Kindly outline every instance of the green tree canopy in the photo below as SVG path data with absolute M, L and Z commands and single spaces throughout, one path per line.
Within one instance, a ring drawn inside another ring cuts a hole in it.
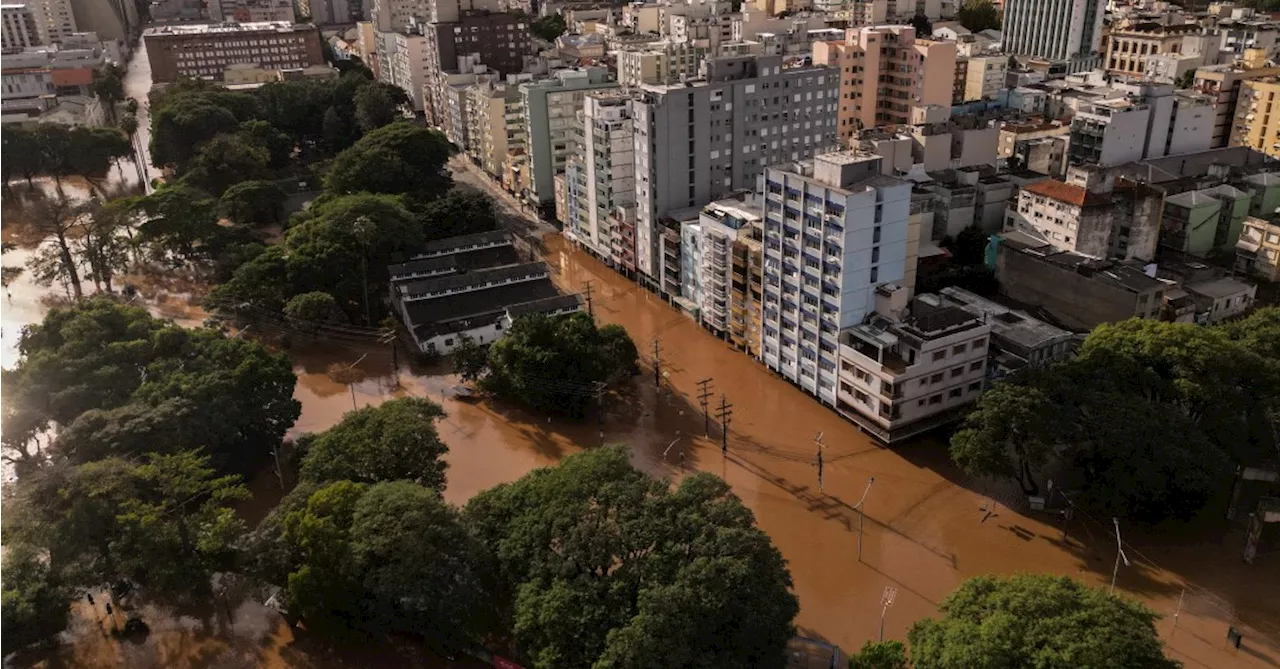
M 217 201 L 206 193 L 190 184 L 181 182 L 162 186 L 150 194 L 135 201 L 137 209 L 146 219 L 139 228 L 141 242 L 148 245 L 157 257 L 168 257 L 176 263 L 215 256 L 210 245 L 216 243 L 221 233 L 217 218 Z
M 60 454 L 77 462 L 149 452 L 173 452 L 204 447 L 219 467 L 233 471 L 249 471 L 268 456 L 297 418 L 300 408 L 292 396 L 296 378 L 286 356 L 271 353 L 255 342 L 230 338 L 209 329 L 184 329 L 150 316 L 144 309 L 123 306 L 107 299 L 91 299 L 68 309 L 53 309 L 40 324 L 29 326 L 18 343 L 21 357 L 11 375 L 6 375 L 6 393 L 22 399 L 20 406 L 40 407 L 46 417 L 62 428 L 55 443 Z
M 1195 514 L 1225 482 L 1233 464 L 1264 462 L 1275 449 L 1270 414 L 1278 387 L 1277 360 L 1267 356 L 1270 344 L 1256 345 L 1231 326 L 1206 328 L 1185 324 L 1133 320 L 1094 329 L 1075 359 L 1046 368 L 1027 370 L 1000 382 L 985 394 L 951 442 L 952 459 L 969 474 L 1017 477 L 1028 494 L 1038 494 L 1037 479 L 1050 471 L 1069 488 L 1081 489 L 1080 501 L 1110 515 L 1124 515 L 1155 522 L 1169 515 L 1185 518 Z M 1260 332 L 1274 315 L 1261 310 L 1253 323 Z
M 455 188 L 421 207 L 421 217 L 424 222 L 424 232 L 427 239 L 432 240 L 496 230 L 499 226 L 492 199 L 488 196 L 475 190 Z
M 610 384 L 632 373 L 637 367 L 637 350 L 625 330 L 616 325 L 597 327 L 593 319 L 583 311 L 563 316 L 530 315 L 516 319 L 505 337 L 490 346 L 487 357 L 487 375 L 480 381 L 484 389 L 519 401 L 541 411 L 581 416 L 597 395 L 599 384 Z
M 241 123 L 234 135 L 244 143 L 265 150 L 267 154 L 267 166 L 273 169 L 279 169 L 288 165 L 292 156 L 294 148 L 294 140 L 288 135 L 280 131 L 264 120 L 252 120 Z
M 224 190 L 219 201 L 218 211 L 220 215 L 237 224 L 257 227 L 279 223 L 286 194 L 282 188 L 273 182 L 258 180 L 250 180 L 237 183 Z
M 447 465 L 442 459 L 449 448 L 441 441 L 435 423 L 446 415 L 439 406 L 426 399 L 408 397 L 392 400 L 376 407 L 366 407 L 347 413 L 341 422 L 312 439 L 302 463 L 301 478 L 306 481 L 325 482 L 343 480 L 370 483 L 400 480 L 407 480 L 443 493 L 446 481 L 445 472 Z
M 72 591 L 63 584 L 37 552 L 29 546 L 7 544 L 3 560 L 2 604 L 0 608 L 0 632 L 5 638 L 6 654 L 52 637 L 66 628 Z
M 571 456 L 554 468 L 536 470 L 517 481 L 482 492 L 468 503 L 464 516 L 496 559 L 497 597 L 502 614 L 512 624 L 518 645 L 530 666 L 541 668 L 632 667 L 739 667 L 782 666 L 798 606 L 784 560 L 725 482 L 704 472 L 685 477 L 676 489 L 633 468 L 624 449 L 611 446 Z
M 183 173 L 183 180 L 215 196 L 220 196 L 230 187 L 245 180 L 262 179 L 268 175 L 268 165 L 271 160 L 271 154 L 252 138 L 238 135 L 220 135 L 204 143 Z
M 908 669 L 908 664 L 905 645 L 898 641 L 891 640 L 878 642 L 870 641 L 866 642 L 858 653 L 850 656 L 848 664 L 849 669 Z
M 215 91 L 198 85 L 193 89 L 175 84 L 158 95 L 154 92 L 151 97 L 151 155 L 153 163 L 159 166 L 173 166 L 182 171 L 204 143 L 221 134 L 234 132 L 240 123 L 258 117 L 259 111 L 256 102 L 252 96 L 224 91 Z
M 1009 577 L 976 577 L 965 582 L 941 604 L 942 618 L 917 621 L 908 634 L 912 666 L 916 669 L 1004 669 L 1010 667 L 1036 667 L 1042 669 L 1075 669 L 1081 667 L 1132 667 L 1176 669 L 1180 664 L 1165 657 L 1155 626 L 1156 614 L 1139 603 L 1085 586 L 1067 577 L 1044 575 L 1020 575 Z
M 317 291 L 331 294 L 349 318 L 363 317 L 363 298 L 362 265 L 368 268 L 371 294 L 376 294 L 387 281 L 386 266 L 418 249 L 425 238 L 423 224 L 405 207 L 400 197 L 386 195 L 359 194 L 348 196 L 321 198 L 309 209 L 295 216 L 283 245 L 270 248 L 238 268 L 231 280 L 212 291 L 205 303 L 213 309 L 234 310 L 238 304 L 251 303 L 254 307 L 279 312 L 293 295 Z M 352 222 L 365 220 L 363 236 Z
M 991 29 L 1000 30 L 1002 26 L 1002 17 L 1000 12 L 990 0 L 965 0 L 957 12 L 957 18 L 962 26 L 973 32 Z
M 94 94 L 106 108 L 109 118 L 115 119 L 116 105 L 126 97 L 123 84 L 124 68 L 114 63 L 107 63 L 102 67 L 93 71 L 91 88 Z
M 309 628 L 338 636 L 357 631 L 377 633 L 408 632 L 420 635 L 437 648 L 456 651 L 478 641 L 490 621 L 481 576 L 485 558 L 481 545 L 462 524 L 456 511 L 444 503 L 434 491 L 406 481 L 369 484 L 340 481 L 319 488 L 279 522 L 272 520 L 270 525 L 280 533 L 272 541 L 284 545 L 279 554 L 296 559 L 287 575 L 290 612 L 303 618 Z
M 357 124 L 362 131 L 367 133 L 392 123 L 403 118 L 406 111 L 412 109 L 412 103 L 404 91 L 397 86 L 380 82 L 370 82 L 359 90 L 355 97 L 354 117 Z
M 315 291 L 292 296 L 285 305 L 283 310 L 284 314 L 293 326 L 302 329 L 316 330 L 323 323 L 338 323 L 345 322 L 346 318 L 333 296 L 323 292 Z
M 60 466 L 46 469 L 36 478 L 23 483 L 27 490 L 20 503 L 6 509 L 6 540 L 47 552 L 50 571 L 65 576 L 69 585 L 92 587 L 125 579 L 144 587 L 152 596 L 174 602 L 209 596 L 211 575 L 234 565 L 235 546 L 246 528 L 229 505 L 248 496 L 238 477 L 217 475 L 206 457 L 193 451 L 168 455 L 147 454 L 139 461 L 111 458 L 74 466 Z
M 443 193 L 451 186 L 451 178 L 445 165 L 453 150 L 452 146 L 441 133 L 406 122 L 396 122 L 370 132 L 336 157 L 326 177 L 325 188 L 337 194 L 349 194 L 362 192 L 410 195 L 416 199 L 426 200 Z
M 536 36 L 547 41 L 553 41 L 561 35 L 565 33 L 567 29 L 566 20 L 558 13 L 549 15 L 533 20 L 531 27 L 531 32 Z

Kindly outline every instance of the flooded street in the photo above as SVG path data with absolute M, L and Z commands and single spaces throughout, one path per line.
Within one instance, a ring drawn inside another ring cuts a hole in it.
M 439 401 L 449 414 L 439 428 L 450 449 L 446 499 L 460 505 L 476 493 L 585 448 L 607 443 L 629 443 L 637 467 L 673 478 L 692 468 L 713 472 L 729 481 L 788 560 L 802 608 L 797 623 L 801 634 L 854 650 L 880 633 L 881 595 L 887 586 L 898 590 L 884 623 L 885 637 L 903 640 L 911 622 L 936 613 L 936 604 L 966 577 L 988 573 L 1051 572 L 1076 576 L 1093 585 L 1109 583 L 1115 552 L 1109 521 L 1078 516 L 1067 525 L 1066 541 L 1059 520 L 1015 512 L 1021 502 L 1016 488 L 976 486 L 951 465 L 941 438 L 926 438 L 888 451 L 852 425 L 712 335 L 653 295 L 551 236 L 547 256 L 563 288 L 578 291 L 591 280 L 597 319 L 626 326 L 641 353 L 643 373 L 622 389 L 607 416 L 576 423 L 550 421 L 508 407 L 454 400 L 448 390 L 458 382 L 443 363 L 410 371 L 401 349 L 399 374 L 393 372 L 390 349 L 367 349 L 340 342 L 301 343 L 292 348 L 302 412 L 293 434 L 323 430 L 338 422 L 346 411 L 407 394 Z M 1137 528 L 1125 528 L 1131 567 L 1120 567 L 1118 588 L 1166 616 L 1157 624 L 1174 657 L 1190 667 L 1277 667 L 1280 663 L 1280 554 L 1263 554 L 1251 567 L 1241 564 L 1239 532 L 1187 542 L 1144 538 Z M 382 657 L 345 658 L 314 654 L 264 607 L 248 601 L 233 610 L 234 625 L 227 627 L 225 611 L 187 617 L 152 611 L 153 632 L 145 643 L 134 645 L 106 639 L 87 612 L 79 611 L 70 635 L 76 642 L 37 667 L 333 667 L 380 665 Z M 61 290 L 37 287 L 24 274 L 3 303 L 4 365 L 15 362 L 14 342 L 20 326 L 38 320 Z M 203 319 L 191 287 L 144 285 L 143 296 L 153 312 L 192 325 Z M 711 376 L 715 403 L 723 392 L 734 411 L 727 455 L 722 455 L 718 429 L 705 438 L 695 382 Z M 273 473 L 250 482 L 264 509 L 279 491 Z M 6 221 L 5 236 L 26 246 L 4 256 L 5 266 L 21 263 L 33 252 Z M 826 448 L 824 490 L 820 493 L 813 463 L 820 431 Z M 664 382 L 657 390 L 651 368 L 653 341 L 658 340 Z M 1244 632 L 1243 649 L 1228 649 L 1225 638 L 1228 624 Z M 874 476 L 862 521 L 855 506 Z M 384 666 L 441 666 L 396 658 Z M 1187 591 L 1175 626 L 1174 615 L 1184 586 Z M 349 375 L 333 373 L 358 361 Z

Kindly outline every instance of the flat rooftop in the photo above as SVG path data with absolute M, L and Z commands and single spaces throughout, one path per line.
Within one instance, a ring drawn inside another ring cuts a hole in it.
M 172 24 L 147 28 L 143 33 L 143 37 L 156 36 L 174 36 L 212 34 L 229 34 L 249 32 L 276 32 L 280 33 L 316 30 L 316 27 L 310 24 L 295 24 L 284 21 L 272 21 L 270 22 L 229 22 L 202 24 Z
M 1034 350 L 1044 345 L 1073 337 L 1072 332 L 1045 322 L 1024 312 L 1015 310 L 966 290 L 955 287 L 946 287 L 939 292 L 953 302 L 959 304 L 962 308 L 980 315 L 992 325 L 992 331 L 995 336 L 1009 341 L 1018 347 L 1026 351 Z

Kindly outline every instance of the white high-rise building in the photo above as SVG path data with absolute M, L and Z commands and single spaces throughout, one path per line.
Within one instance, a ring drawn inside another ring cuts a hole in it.
M 611 259 L 615 242 L 615 232 L 610 224 L 610 217 L 616 207 L 633 205 L 635 201 L 635 177 L 633 131 L 630 106 L 631 94 L 621 89 L 607 89 L 589 92 L 584 99 L 583 109 L 581 162 L 585 178 L 581 216 L 577 226 L 566 227 L 566 234 L 606 260 Z
M 1098 55 L 1100 51 L 1105 4 L 1105 0 L 1006 0 L 1003 7 L 1003 49 L 1005 53 L 1042 58 L 1054 61 L 1087 61 Z
M 762 325 L 762 357 L 766 365 L 829 405 L 837 406 L 840 331 L 859 325 L 876 307 L 876 287 L 883 284 L 901 284 L 914 267 L 919 230 L 910 226 L 911 183 L 882 175 L 880 156 L 848 151 L 824 154 L 786 168 L 768 168 L 759 180 L 759 189 L 765 201 Z M 909 294 L 912 286 L 901 286 Z

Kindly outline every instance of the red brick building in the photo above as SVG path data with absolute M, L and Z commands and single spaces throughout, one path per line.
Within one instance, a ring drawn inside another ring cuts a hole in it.
M 181 77 L 221 80 L 226 66 L 234 64 L 253 64 L 265 69 L 295 69 L 324 64 L 319 30 L 315 25 L 280 22 L 182 25 L 175 25 L 149 28 L 143 34 L 151 67 L 153 83 L 170 83 Z

